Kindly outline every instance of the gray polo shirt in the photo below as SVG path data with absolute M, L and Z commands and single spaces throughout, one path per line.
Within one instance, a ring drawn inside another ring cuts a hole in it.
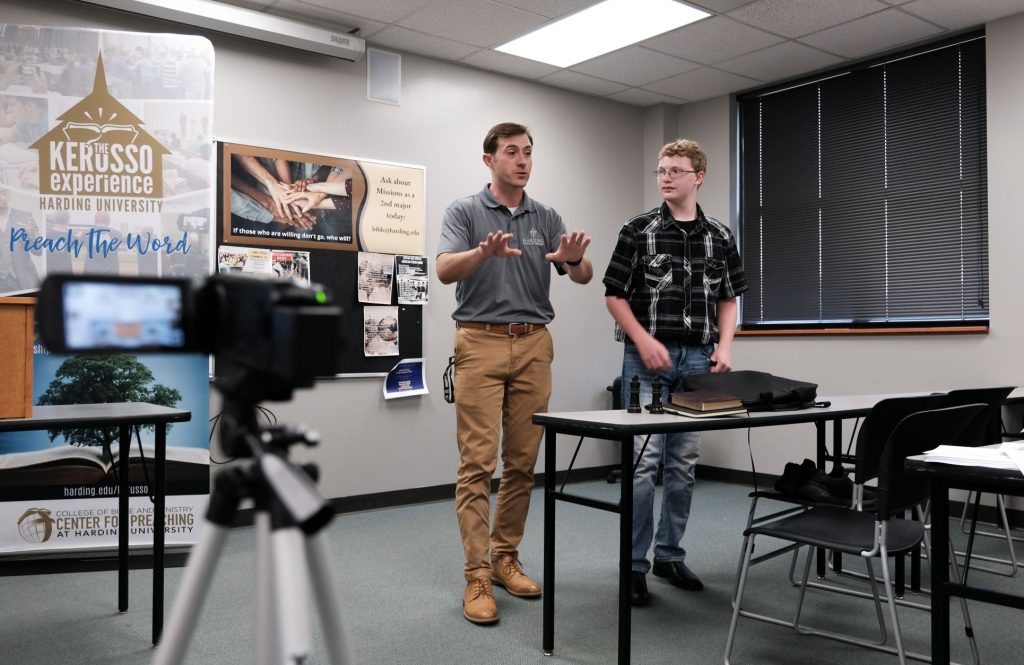
M 457 306 L 452 316 L 455 321 L 549 323 L 555 315 L 549 297 L 552 264 L 544 255 L 555 251 L 566 228 L 559 215 L 551 208 L 531 199 L 524 193 L 520 208 L 513 214 L 491 194 L 487 185 L 480 193 L 454 201 L 445 211 L 437 254 L 461 252 L 476 248 L 491 233 L 502 231 L 515 235 L 509 246 L 523 251 L 521 256 L 488 259 L 471 276 L 456 285 Z M 564 268 L 560 264 L 553 266 L 560 274 L 564 274 Z

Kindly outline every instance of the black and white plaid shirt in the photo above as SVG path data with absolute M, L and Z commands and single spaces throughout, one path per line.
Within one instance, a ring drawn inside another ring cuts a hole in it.
M 660 207 L 633 218 L 624 224 L 603 280 L 607 295 L 626 299 L 638 321 L 656 338 L 662 341 L 690 345 L 714 343 L 718 341 L 717 300 L 734 298 L 748 289 L 741 260 L 731 230 L 718 221 L 705 215 L 698 205 L 696 223 L 681 225 L 675 221 L 664 203 Z M 615 336 L 619 342 L 627 338 L 617 324 Z

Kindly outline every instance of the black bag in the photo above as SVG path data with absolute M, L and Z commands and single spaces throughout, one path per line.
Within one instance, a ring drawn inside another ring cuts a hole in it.
M 817 395 L 817 384 L 780 377 L 765 372 L 743 370 L 727 372 L 697 375 L 684 378 L 684 387 L 688 390 L 712 390 L 736 396 L 741 399 L 747 411 L 762 411 L 795 410 L 814 406 Z

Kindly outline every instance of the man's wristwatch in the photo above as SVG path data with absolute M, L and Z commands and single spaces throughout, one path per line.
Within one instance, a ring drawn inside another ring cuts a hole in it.
M 573 266 L 573 267 L 578 266 L 582 263 L 582 258 L 576 261 L 565 261 L 566 265 Z

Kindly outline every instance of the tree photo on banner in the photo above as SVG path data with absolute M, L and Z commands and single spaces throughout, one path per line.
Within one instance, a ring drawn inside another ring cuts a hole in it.
M 0 24 L 0 296 L 34 295 L 46 274 L 200 277 L 209 274 L 212 265 L 215 158 L 213 148 L 213 47 L 205 37 Z M 36 343 L 33 367 L 34 405 L 142 401 L 190 410 L 193 420 L 168 428 L 168 544 L 196 542 L 188 522 L 200 519 L 208 490 L 209 366 L 207 356 L 52 356 Z M 65 529 L 73 520 L 48 519 L 45 515 L 118 517 L 109 468 L 121 452 L 112 429 L 70 429 L 0 435 L 0 551 L 116 546 L 116 535 L 105 528 Z M 141 429 L 143 463 L 134 464 L 139 444 L 133 446 L 131 524 L 145 524 L 152 464 L 153 430 Z M 133 528 L 131 537 L 150 542 L 145 528 Z M 48 529 L 19 528 L 29 520 Z

